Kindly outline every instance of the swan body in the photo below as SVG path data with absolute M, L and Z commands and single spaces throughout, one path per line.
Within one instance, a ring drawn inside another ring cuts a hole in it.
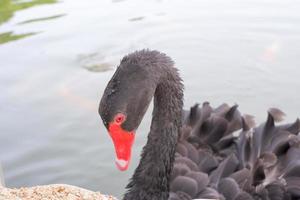
M 223 104 L 215 108 L 205 101 L 201 106 L 197 104 L 188 111 L 183 110 L 183 84 L 172 60 L 164 54 L 157 51 L 141 50 L 130 54 L 124 57 L 106 88 L 100 103 L 99 113 L 114 143 L 117 158 L 116 163 L 120 170 L 126 170 L 129 164 L 135 133 L 153 97 L 154 105 L 153 116 L 147 143 L 143 149 L 140 162 L 127 186 L 127 191 L 123 199 L 160 200 L 220 199 L 233 200 L 292 200 L 300 198 L 300 139 L 298 135 L 300 128 L 299 118 L 293 123 L 278 125 L 275 124 L 283 119 L 284 113 L 275 107 L 268 110 L 266 122 L 256 126 L 252 116 L 240 114 L 237 105 L 230 106 Z

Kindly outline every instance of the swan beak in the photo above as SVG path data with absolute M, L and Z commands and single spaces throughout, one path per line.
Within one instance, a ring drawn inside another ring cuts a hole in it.
M 129 164 L 131 157 L 131 151 L 135 136 L 134 132 L 129 132 L 124 130 L 120 125 L 114 124 L 110 124 L 109 127 L 109 133 L 113 141 L 113 142 L 115 149 L 116 156 L 116 160 L 115 162 L 117 167 L 120 171 L 124 171 L 128 169 Z

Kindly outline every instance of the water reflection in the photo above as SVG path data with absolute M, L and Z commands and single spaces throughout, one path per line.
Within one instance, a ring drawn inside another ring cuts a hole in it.
M 129 21 L 139 21 L 144 19 L 146 17 L 141 16 L 139 17 L 130 18 Z
M 2 167 L 0 162 L 0 186 L 5 186 L 4 177 Z
M 42 0 L 22 1 L 4 0 L 0 0 L 0 25 L 5 23 L 7 22 L 14 16 L 15 12 L 27 9 L 35 6 L 49 4 L 53 4 L 59 2 L 56 0 Z M 32 32 L 21 34 L 14 34 L 13 31 L 7 31 L 9 32 L 0 33 L 0 44 L 2 44 L 13 41 L 28 37 L 37 34 L 37 32 Z M 53 16 L 42 18 L 33 19 L 24 21 L 18 24 L 24 24 L 33 22 L 40 21 L 48 20 L 58 18 L 63 16 L 65 15 L 57 15 Z
M 2 44 L 12 41 L 17 40 L 31 36 L 36 34 L 38 33 L 30 32 L 32 33 L 20 34 L 15 34 L 12 32 L 3 32 L 5 33 L 0 33 L 0 44 Z
M 77 56 L 77 59 L 79 63 L 81 66 L 89 71 L 94 72 L 103 72 L 111 70 L 114 68 L 114 63 L 110 62 L 109 58 L 99 53 L 92 53 L 90 54 L 82 54 Z
M 30 23 L 43 21 L 50 20 L 62 17 L 66 15 L 67 14 L 62 14 L 58 15 L 55 15 L 53 16 L 40 18 L 32 19 L 20 22 L 19 24 L 18 22 L 19 25 L 26 24 Z
M 126 1 L 124 0 L 112 0 L 113 3 L 116 3 Z
M 270 45 L 266 47 L 263 53 L 262 58 L 265 61 L 270 63 L 275 62 L 275 61 L 280 50 L 280 46 L 281 47 L 279 42 L 277 41 L 273 41 Z
M 2 24 L 6 22 L 13 17 L 15 12 L 18 11 L 22 10 L 35 6 L 39 5 L 48 4 L 57 3 L 57 0 L 42 0 L 24 1 L 20 1 L 4 0 L 0 0 L 0 24 Z

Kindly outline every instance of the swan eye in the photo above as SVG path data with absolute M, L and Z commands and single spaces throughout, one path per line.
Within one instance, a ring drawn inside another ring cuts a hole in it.
M 126 118 L 124 114 L 120 113 L 119 113 L 115 116 L 114 120 L 116 124 L 120 124 L 124 122 Z

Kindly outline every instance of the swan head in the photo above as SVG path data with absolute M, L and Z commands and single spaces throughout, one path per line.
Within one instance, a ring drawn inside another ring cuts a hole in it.
M 131 151 L 135 136 L 135 133 L 148 107 L 155 92 L 156 84 L 156 78 L 150 75 L 154 73 L 149 73 L 149 63 L 143 61 L 145 56 L 149 57 L 149 51 L 140 51 L 128 55 L 124 57 L 107 86 L 100 102 L 99 109 L 99 113 L 103 122 L 111 137 L 114 144 L 116 155 L 116 164 L 118 168 L 123 171 L 127 169 L 128 167 L 131 156 Z

